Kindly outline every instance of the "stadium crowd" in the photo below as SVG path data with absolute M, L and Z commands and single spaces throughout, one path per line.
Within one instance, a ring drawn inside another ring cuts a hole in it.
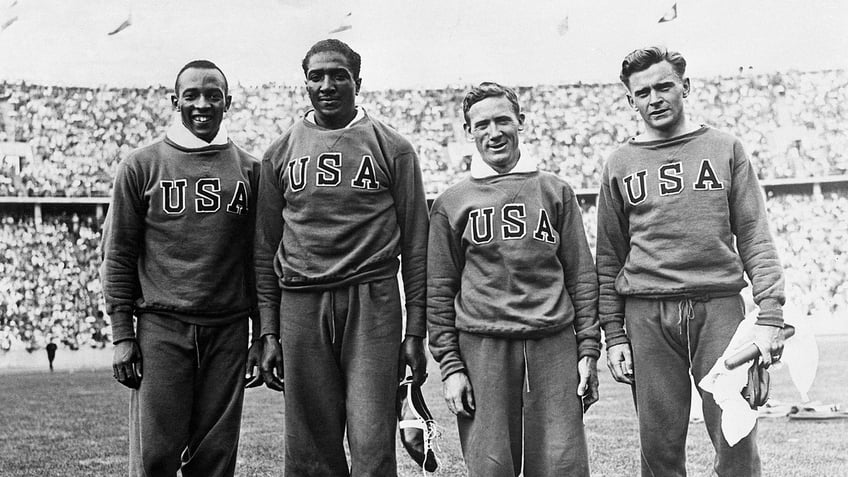
M 2 83 L 0 93 L 0 141 L 28 142 L 35 157 L 17 172 L 0 163 L 0 196 L 109 196 L 115 164 L 133 148 L 151 141 L 155 132 L 164 130 L 172 118 L 168 87 L 136 89 L 78 88 Z M 44 217 L 37 230 L 33 217 L 2 212 L 0 216 L 0 352 L 11 349 L 41 349 L 51 340 L 64 347 L 103 346 L 110 341 L 110 323 L 103 312 L 98 273 L 99 225 L 94 217 L 65 214 Z M 697 120 L 732 132 L 741 138 L 762 180 L 848 174 L 848 75 L 838 70 L 808 73 L 793 72 L 694 80 L 690 114 Z M 540 159 L 541 167 L 562 176 L 575 188 L 597 188 L 604 159 L 638 129 L 638 118 L 625 102 L 621 84 L 518 87 L 529 125 L 523 137 L 523 151 Z M 787 294 L 794 307 L 811 315 L 848 312 L 848 267 L 844 262 L 848 247 L 848 194 L 828 193 L 824 195 L 770 195 L 767 206 L 787 276 Z M 363 91 L 361 103 L 367 111 L 386 120 L 414 142 L 420 154 L 428 195 L 434 196 L 465 175 L 472 146 L 464 139 L 460 106 L 464 89 L 447 88 L 439 90 L 407 90 Z M 235 86 L 233 106 L 227 114 L 227 126 L 237 144 L 258 155 L 308 107 L 307 97 L 299 88 L 271 84 L 255 87 Z M 583 203 L 587 234 L 593 249 L 596 223 L 593 200 Z
M 775 195 L 768 198 L 766 205 L 786 276 L 786 292 L 788 304 L 794 313 L 830 316 L 834 314 L 844 314 L 848 309 L 848 241 L 848 194 L 833 192 L 820 197 L 805 195 Z
M 0 140 L 29 143 L 36 157 L 15 178 L 0 183 L 0 195 L 47 196 L 108 196 L 115 164 L 131 149 L 149 142 L 169 124 L 173 115 L 167 87 L 154 87 L 142 89 L 79 88 L 3 83 L 5 104 Z M 729 131 L 741 138 L 763 179 L 846 174 L 847 169 L 848 129 L 845 125 L 848 96 L 848 76 L 841 71 L 779 73 L 694 80 L 690 114 L 698 121 Z M 597 187 L 604 158 L 639 127 L 636 113 L 627 106 L 621 84 L 518 87 L 529 125 L 523 138 L 526 152 L 539 158 L 543 168 L 563 176 L 576 188 Z M 470 149 L 462 131 L 460 106 L 463 89 L 447 88 L 436 90 L 363 90 L 361 103 L 369 112 L 384 118 L 418 147 L 429 195 L 437 194 L 462 175 Z M 233 105 L 227 115 L 228 127 L 235 141 L 257 156 L 309 106 L 306 97 L 298 87 L 269 84 L 260 86 L 235 86 Z
M 102 311 L 98 264 L 99 227 L 93 216 L 85 217 L 62 214 L 44 218 L 37 229 L 32 217 L 4 215 L 0 227 L 0 351 L 7 351 L 13 348 L 32 350 L 44 348 L 51 340 L 61 347 L 76 349 L 84 346 L 101 347 L 110 342 L 110 330 L 108 319 Z

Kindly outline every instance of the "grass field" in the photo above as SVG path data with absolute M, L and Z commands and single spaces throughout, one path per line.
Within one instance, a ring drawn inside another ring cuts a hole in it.
M 14 372 L 0 375 L 0 476 L 104 476 L 125 475 L 127 462 L 127 413 L 129 392 L 113 381 L 109 370 L 70 373 L 66 371 L 53 373 Z M 760 420 L 759 440 L 765 476 L 848 476 L 848 420 L 816 421 L 792 421 L 781 417 Z M 603 365 L 601 371 L 601 399 L 586 416 L 592 476 L 638 476 L 638 437 L 629 388 L 613 382 Z M 237 476 L 280 476 L 283 412 L 281 395 L 263 388 L 248 391 L 246 395 Z M 819 337 L 820 367 L 810 398 L 825 403 L 848 403 L 848 336 Z M 426 399 L 444 431 L 441 441 L 441 467 L 438 475 L 451 476 L 464 474 L 455 423 L 443 404 L 437 370 L 434 364 L 424 390 Z M 712 450 L 703 424 L 694 424 L 689 430 L 687 467 L 691 476 L 711 475 Z M 796 402 L 798 397 L 784 369 L 772 373 L 772 397 L 785 402 Z M 398 453 L 400 476 L 422 475 L 400 447 Z

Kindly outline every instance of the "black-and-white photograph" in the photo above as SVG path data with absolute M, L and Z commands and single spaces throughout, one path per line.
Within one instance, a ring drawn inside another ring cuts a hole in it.
M 848 4 L 834 0 L 572 0 L 258 0 L 0 0 L 0 476 L 325 477 L 627 477 L 848 476 L 848 181 Z

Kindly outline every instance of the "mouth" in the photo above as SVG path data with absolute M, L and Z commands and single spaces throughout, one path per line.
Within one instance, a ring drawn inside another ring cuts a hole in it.
M 667 109 L 659 109 L 661 110 L 656 110 L 651 112 L 650 115 L 653 118 L 658 118 L 663 116 L 670 111 Z
M 212 116 L 202 115 L 192 116 L 192 120 L 194 123 L 201 124 L 205 124 L 211 121 L 212 120 Z
M 502 152 L 506 150 L 508 145 L 508 142 L 504 141 L 505 142 L 497 143 L 491 143 L 487 145 L 487 149 L 495 153 Z

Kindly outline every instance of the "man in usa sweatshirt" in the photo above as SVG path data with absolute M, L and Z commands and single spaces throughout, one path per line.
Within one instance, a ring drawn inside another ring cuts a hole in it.
M 597 263 L 600 286 L 599 317 L 604 330 L 609 369 L 616 381 L 634 385 L 640 431 L 642 476 L 683 476 L 691 392 L 690 379 L 700 381 L 726 349 L 745 313 L 739 291 L 745 287 L 744 272 L 752 280 L 754 300 L 760 307 L 755 334 L 768 360 L 779 357 L 783 346 L 782 331 L 783 273 L 768 225 L 761 187 L 739 140 L 730 135 L 686 120 L 685 103 L 691 90 L 690 81 L 685 75 L 686 60 L 678 53 L 655 47 L 634 51 L 623 60 L 620 78 L 627 88 L 628 104 L 641 115 L 644 131 L 616 150 L 605 163 L 598 203 Z M 716 452 L 714 468 L 718 476 L 760 476 L 760 461 L 756 445 L 756 430 L 731 448 L 720 431 L 721 411 L 709 393 L 701 393 L 705 422 Z
M 470 476 L 514 476 L 519 474 L 539 476 L 585 476 L 589 473 L 587 448 L 582 417 L 585 410 L 599 398 L 596 365 L 599 352 L 600 331 L 597 315 L 598 283 L 576 195 L 566 183 L 554 175 L 538 171 L 534 159 L 521 154 L 518 137 L 525 124 L 515 92 L 495 83 L 484 83 L 468 92 L 463 103 L 466 134 L 474 141 L 479 155 L 472 160 L 471 176 L 448 189 L 433 203 L 428 250 L 427 317 L 430 349 L 441 368 L 445 401 L 457 420 L 464 459 Z
M 259 330 L 252 257 L 252 246 L 260 163 L 230 141 L 221 120 L 231 103 L 226 77 L 214 63 L 196 59 L 178 72 L 172 101 L 177 117 L 162 139 L 132 152 L 118 166 L 111 203 L 103 229 L 101 277 L 107 310 L 112 322 L 115 348 L 113 362 L 114 377 L 131 389 L 129 476 L 175 475 L 179 469 L 183 476 L 233 476 L 235 467 L 242 407 L 245 371 L 258 364 L 261 349 L 257 339 L 248 351 L 248 318 L 254 318 L 254 334 Z

